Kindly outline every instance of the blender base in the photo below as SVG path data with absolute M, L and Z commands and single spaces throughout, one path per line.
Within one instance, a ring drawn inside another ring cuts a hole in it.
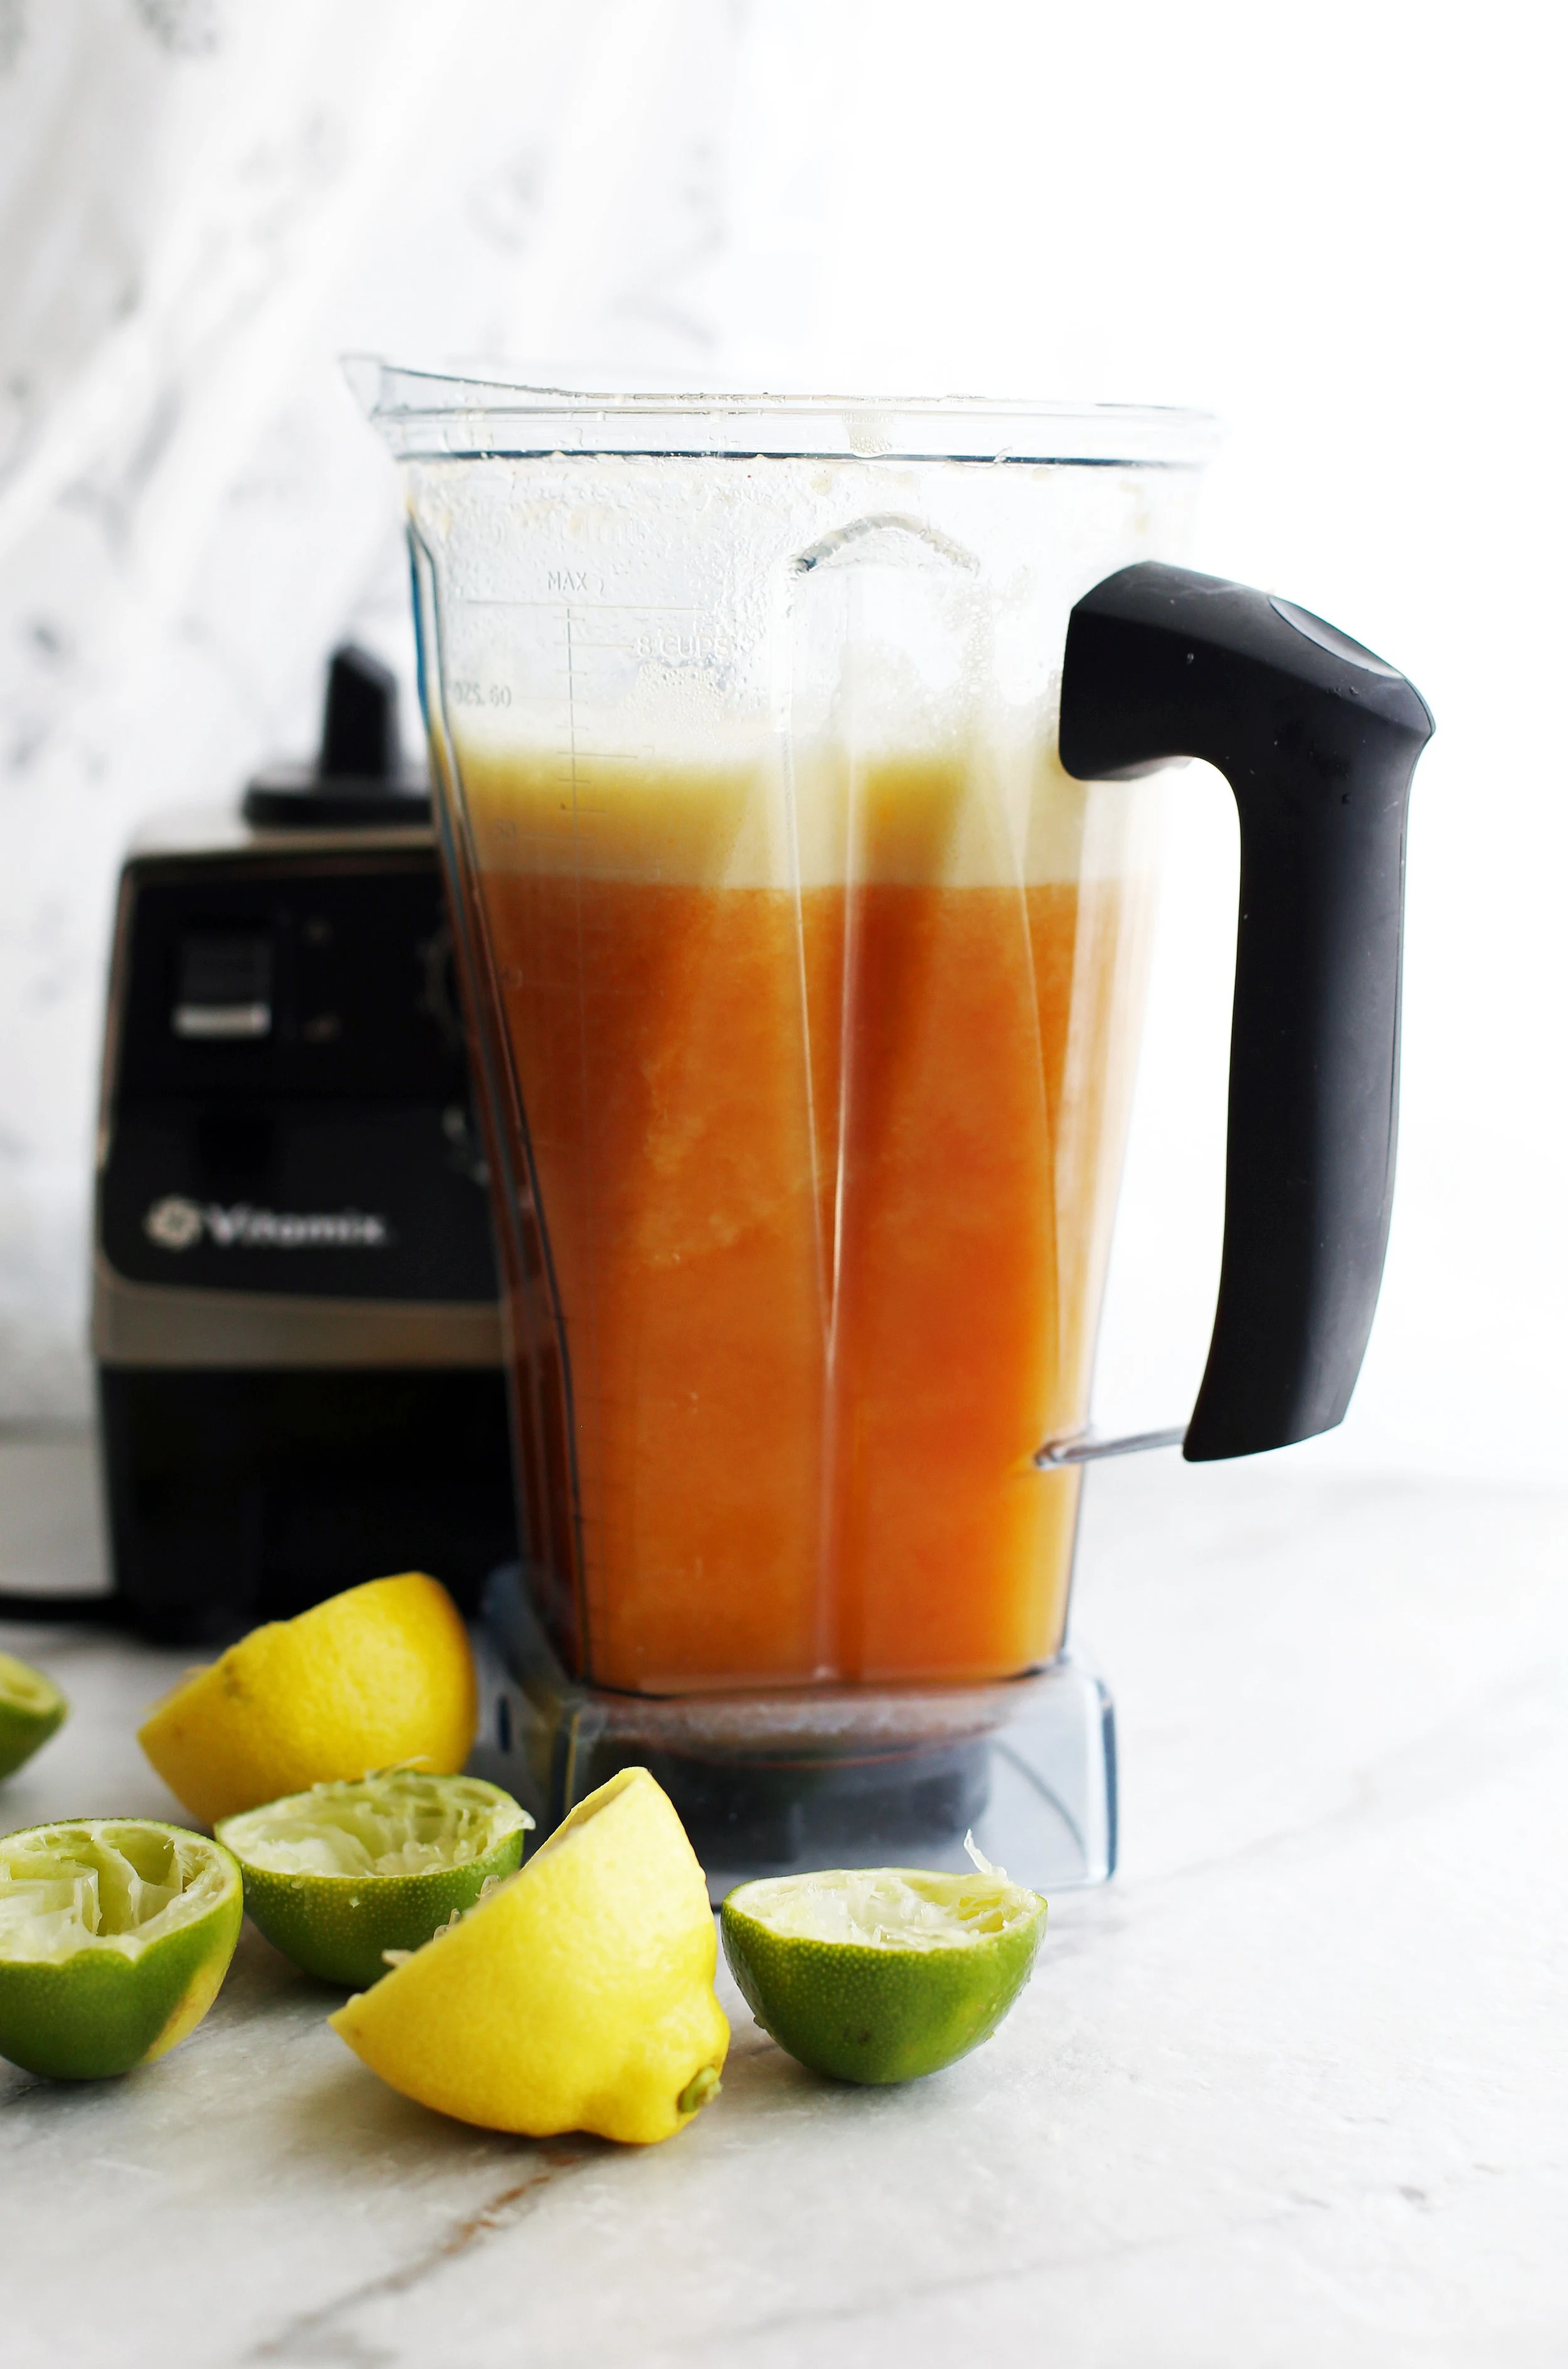
M 610 1692 L 567 1677 L 536 1620 L 517 1564 L 494 1573 L 485 1594 L 480 1736 L 469 1766 L 515 1794 L 547 1836 L 575 1803 L 625 1766 L 646 1766 L 671 1797 L 704 1867 L 714 1903 L 744 1879 L 890 1863 L 967 1872 L 966 1835 L 1013 1879 L 1044 1893 L 1106 1881 L 1116 1863 L 1116 1759 L 1112 1704 L 1101 1681 L 1065 1653 L 1045 1669 L 1010 1681 L 973 1688 L 777 1689 L 661 1698 Z

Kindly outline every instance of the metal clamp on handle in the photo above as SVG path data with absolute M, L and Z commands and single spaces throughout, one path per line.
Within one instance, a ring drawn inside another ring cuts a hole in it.
M 1184 1444 L 1187 1427 L 1179 1425 L 1133 1434 L 1102 1437 L 1088 1430 L 1047 1441 L 1032 1459 L 1038 1469 L 1046 1470 L 1076 1466 Z
M 1381 1278 L 1392 1194 L 1396 1126 L 1405 823 L 1414 765 L 1435 727 L 1424 700 L 1396 670 L 1312 614 L 1260 591 L 1179 568 L 1144 563 L 1101 582 L 1071 613 L 1063 667 L 1059 748 L 1065 771 L 1084 781 L 1133 778 L 1179 756 L 1206 759 L 1229 780 L 1240 813 L 1241 879 L 1230 1077 L 1224 1241 L 1217 1310 L 1206 1370 L 1183 1447 L 1189 1460 L 1256 1453 L 1325 1432 L 1342 1420 L 1361 1365 Z

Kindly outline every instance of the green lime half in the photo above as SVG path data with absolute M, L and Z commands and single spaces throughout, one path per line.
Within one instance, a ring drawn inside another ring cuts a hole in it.
M 897 1869 L 835 1871 L 746 1883 L 729 1894 L 722 1908 L 722 1932 L 727 1960 L 759 2023 L 790 2055 L 817 2071 L 864 2084 L 893 2083 L 928 2074 L 952 2063 L 993 2035 L 1028 1978 L 1045 1928 L 1046 1900 L 987 1867 L 964 1875 Z
M 398 1770 L 324 1784 L 219 1822 L 218 1836 L 241 1861 L 247 1911 L 268 1940 L 302 1970 L 329 1981 L 365 1990 L 388 1971 L 385 1951 L 419 1950 L 456 1913 L 472 1906 L 487 1887 L 518 1869 L 530 1817 L 503 1790 L 477 1779 Z
M 46 1676 L 19 1660 L 0 1652 L 0 1780 L 9 1775 L 25 1763 L 64 1721 L 69 1710 L 64 1697 Z
M 93 2078 L 127 2072 L 165 2054 L 195 2029 L 215 1998 L 233 1956 L 244 1912 L 240 1871 L 229 1851 L 207 1837 L 152 1820 L 94 1818 L 27 1828 L 0 1838 L 0 2054 L 30 2071 L 58 2078 Z

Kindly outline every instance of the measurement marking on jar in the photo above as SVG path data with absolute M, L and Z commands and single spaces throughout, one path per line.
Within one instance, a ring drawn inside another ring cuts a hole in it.
M 551 570 L 548 581 L 561 597 L 540 600 L 474 595 L 461 600 L 465 609 L 513 612 L 539 620 L 520 632 L 519 680 L 510 683 L 483 675 L 452 678 L 450 704 L 467 714 L 514 711 L 556 741 L 555 772 L 579 828 L 591 834 L 608 813 L 591 794 L 606 770 L 633 769 L 651 761 L 651 746 L 598 746 L 583 731 L 587 715 L 618 696 L 621 669 L 648 663 L 702 668 L 724 661 L 728 646 L 710 612 L 690 603 L 603 600 L 583 595 L 581 571 Z

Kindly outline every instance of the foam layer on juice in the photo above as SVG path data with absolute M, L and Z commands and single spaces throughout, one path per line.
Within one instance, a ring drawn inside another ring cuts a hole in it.
M 961 750 L 869 760 L 809 746 L 787 770 L 659 769 L 464 750 L 461 761 L 478 892 L 565 1337 L 575 1469 L 579 1660 L 599 1683 L 653 1689 L 844 1678 L 971 1680 L 1016 1673 L 1057 1649 L 1064 1616 L 1077 1478 L 1034 1466 L 1041 1440 L 1080 1423 L 1131 1071 L 1143 934 L 1140 792 L 1083 789 L 1042 754 L 1011 780 Z
M 961 747 L 856 759 L 809 744 L 796 750 L 790 766 L 693 763 L 663 767 L 569 754 L 465 748 L 460 759 L 479 863 L 485 871 L 723 887 L 806 888 L 872 880 L 933 887 L 1015 887 L 1125 876 L 1150 869 L 1149 795 L 1139 784 L 1087 785 L 1067 776 L 1049 747 L 1001 763 Z

